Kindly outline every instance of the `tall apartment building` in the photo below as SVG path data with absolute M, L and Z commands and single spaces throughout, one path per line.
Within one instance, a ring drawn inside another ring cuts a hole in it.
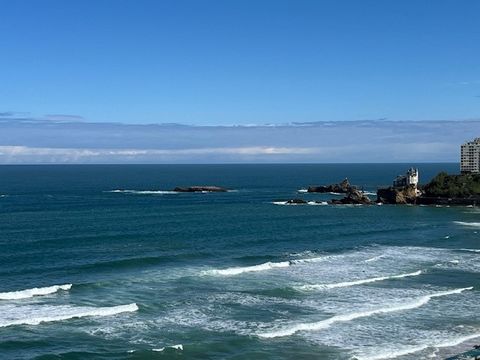
M 461 173 L 480 173 L 480 138 L 475 138 L 472 142 L 467 142 L 461 146 Z

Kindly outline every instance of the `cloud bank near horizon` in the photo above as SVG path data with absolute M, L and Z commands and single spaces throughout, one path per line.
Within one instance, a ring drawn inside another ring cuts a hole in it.
M 173 124 L 162 124 L 140 125 L 112 123 L 93 123 L 69 120 L 67 115 L 53 116 L 45 120 L 0 114 L 0 164 L 89 163 L 271 163 L 292 162 L 341 163 L 382 162 L 459 162 L 460 143 L 480 135 L 480 120 L 438 121 L 399 121 L 377 120 L 303 123 L 275 125 L 227 126 L 196 126 Z

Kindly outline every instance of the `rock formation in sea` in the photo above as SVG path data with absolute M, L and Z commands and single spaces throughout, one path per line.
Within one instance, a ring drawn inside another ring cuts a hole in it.
M 300 204 L 307 204 L 307 201 L 306 201 L 302 199 L 291 199 L 287 201 L 286 200 L 286 204 L 293 204 L 291 205 L 295 204 L 299 205 Z
M 357 188 L 353 186 L 349 186 L 345 197 L 341 199 L 333 199 L 328 202 L 331 204 L 357 204 L 368 205 L 372 204 L 372 202 L 370 198 L 361 191 L 357 189 Z
M 346 177 L 343 181 L 337 184 L 332 184 L 324 186 L 312 186 L 308 187 L 308 192 L 319 193 L 326 193 L 330 192 L 339 193 L 347 193 L 351 187 L 351 186 L 347 178 Z
M 382 188 L 377 190 L 377 202 L 387 204 L 415 204 L 417 201 L 418 194 L 416 186 L 412 185 L 400 187 L 394 187 Z

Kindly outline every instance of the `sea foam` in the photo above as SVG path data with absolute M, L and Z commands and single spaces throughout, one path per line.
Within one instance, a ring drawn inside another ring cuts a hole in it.
M 157 352 L 162 352 L 166 349 L 169 348 L 177 350 L 183 350 L 183 346 L 182 344 L 179 344 L 175 345 L 167 346 L 160 348 L 156 348 L 152 349 L 152 351 Z
M 234 267 L 223 269 L 215 269 L 202 272 L 205 275 L 220 275 L 225 276 L 238 275 L 243 273 L 264 271 L 276 268 L 284 268 L 290 266 L 290 261 L 285 261 L 283 262 L 268 262 L 261 264 L 252 266 L 242 267 Z
M 169 194 L 177 194 L 179 193 L 175 191 L 159 190 L 125 190 L 117 189 L 115 190 L 108 191 L 106 192 L 117 193 L 135 194 L 144 195 L 153 195 L 158 194 L 156 195 Z
M 458 221 L 454 221 L 455 224 L 469 227 L 480 227 L 480 222 L 466 222 Z
M 2 310 L 3 314 L 0 318 L 0 327 L 5 327 L 17 325 L 37 325 L 41 323 L 61 321 L 70 319 L 88 317 L 98 317 L 111 316 L 122 313 L 138 311 L 138 307 L 136 303 L 131 303 L 131 304 L 107 307 L 100 307 L 96 308 L 92 307 L 53 306 L 44 305 L 34 307 L 28 306 L 22 306 L 13 308 L 8 311 Z
M 8 292 L 4 292 L 0 293 L 0 300 L 14 300 L 30 298 L 34 296 L 38 296 L 51 294 L 61 290 L 68 291 L 72 286 L 72 284 L 65 284 L 63 285 L 55 285 L 46 287 L 36 288 L 27 289 L 23 290 Z
M 459 250 L 464 251 L 471 252 L 480 253 L 480 249 L 471 249 L 463 248 Z
M 420 270 L 415 272 L 396 275 L 378 277 L 372 278 L 355 280 L 351 281 L 335 283 L 327 284 L 315 284 L 305 285 L 297 287 L 298 289 L 305 290 L 319 290 L 346 287 L 370 283 L 387 280 L 394 279 L 417 276 L 423 272 Z
M 414 309 L 422 306 L 428 303 L 433 298 L 441 297 L 460 293 L 464 291 L 473 289 L 473 287 L 468 287 L 466 288 L 462 288 L 434 293 L 420 297 L 410 302 L 388 306 L 370 310 L 346 314 L 336 315 L 330 318 L 316 322 L 310 323 L 302 323 L 290 326 L 290 327 L 269 332 L 259 333 L 257 335 L 262 338 L 270 338 L 290 336 L 301 331 L 316 331 L 325 329 L 338 322 L 346 322 L 361 318 L 382 314 Z
M 361 360 L 374 360 L 393 359 L 398 357 L 416 353 L 430 348 L 436 348 L 434 349 L 443 348 L 454 347 L 459 345 L 467 341 L 475 339 L 480 337 L 480 333 L 476 333 L 469 335 L 461 336 L 457 336 L 437 341 L 434 339 L 429 340 L 429 341 L 419 345 L 402 347 L 403 348 L 390 349 L 375 351 L 375 354 L 369 355 L 356 355 L 354 359 Z

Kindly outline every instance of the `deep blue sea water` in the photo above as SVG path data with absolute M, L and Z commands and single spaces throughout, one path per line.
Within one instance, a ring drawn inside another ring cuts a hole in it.
M 338 182 L 344 178 L 372 193 L 378 186 L 389 185 L 396 175 L 404 172 L 411 164 L 346 164 L 338 165 L 149 165 L 93 166 L 0 166 L 0 359 L 424 359 L 443 358 L 480 341 L 480 209 L 463 207 L 275 205 L 287 199 L 326 200 L 336 195 L 301 193 L 306 186 Z M 226 193 L 170 193 L 171 188 L 190 185 L 219 185 L 234 190 Z M 458 172 L 458 164 L 418 164 L 423 183 L 440 171 Z

